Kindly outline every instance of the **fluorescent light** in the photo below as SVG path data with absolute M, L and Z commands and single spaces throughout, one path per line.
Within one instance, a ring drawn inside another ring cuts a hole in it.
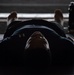
M 54 13 L 18 13 L 17 16 L 19 18 L 54 18 Z M 7 18 L 10 13 L 0 13 L 0 18 Z M 63 14 L 64 18 L 68 18 L 69 16 L 69 14 L 67 13 L 65 13 Z

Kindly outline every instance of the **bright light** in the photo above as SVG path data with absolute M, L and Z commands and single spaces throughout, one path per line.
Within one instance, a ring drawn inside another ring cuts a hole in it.
M 49 19 L 50 18 L 54 18 L 54 13 L 18 13 L 17 16 L 19 18 L 44 18 Z M 0 18 L 7 18 L 10 13 L 0 13 Z M 69 16 L 69 14 L 67 13 L 65 13 L 63 14 L 64 18 L 68 18 Z

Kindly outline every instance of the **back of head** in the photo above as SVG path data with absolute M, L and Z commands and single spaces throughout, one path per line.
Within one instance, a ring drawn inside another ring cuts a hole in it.
M 29 70 L 31 72 L 35 72 L 40 73 L 38 72 L 43 72 L 43 73 L 49 68 L 51 60 L 51 55 L 49 46 L 46 45 L 48 44 L 49 45 L 47 41 L 46 40 L 45 38 L 44 40 L 44 36 L 40 33 L 42 32 L 34 32 L 30 37 L 27 42 L 25 48 L 24 54 L 25 64 L 26 69 L 29 73 Z M 39 44 L 39 45 L 38 46 L 38 44 Z

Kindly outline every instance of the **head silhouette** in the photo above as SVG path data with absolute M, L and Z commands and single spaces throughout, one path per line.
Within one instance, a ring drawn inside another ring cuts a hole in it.
M 51 56 L 49 44 L 47 40 L 41 32 L 37 31 L 33 33 L 29 38 L 26 43 L 25 50 L 24 54 L 25 52 L 24 56 L 25 54 L 25 59 L 26 69 L 27 67 L 29 71 L 30 68 L 31 72 L 33 71 L 36 72 L 34 71 L 41 72 L 42 72 L 46 70 L 50 64 L 51 58 Z
M 33 33 L 27 41 L 26 44 L 25 49 L 30 48 L 31 49 L 38 48 L 49 49 L 49 44 L 47 40 L 43 35 L 41 32 L 37 31 Z

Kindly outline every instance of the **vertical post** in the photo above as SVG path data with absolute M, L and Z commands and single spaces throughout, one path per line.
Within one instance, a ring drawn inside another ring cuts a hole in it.
M 69 30 L 74 30 L 74 2 L 70 2 L 68 10 L 69 12 L 69 20 L 68 25 L 69 23 Z

